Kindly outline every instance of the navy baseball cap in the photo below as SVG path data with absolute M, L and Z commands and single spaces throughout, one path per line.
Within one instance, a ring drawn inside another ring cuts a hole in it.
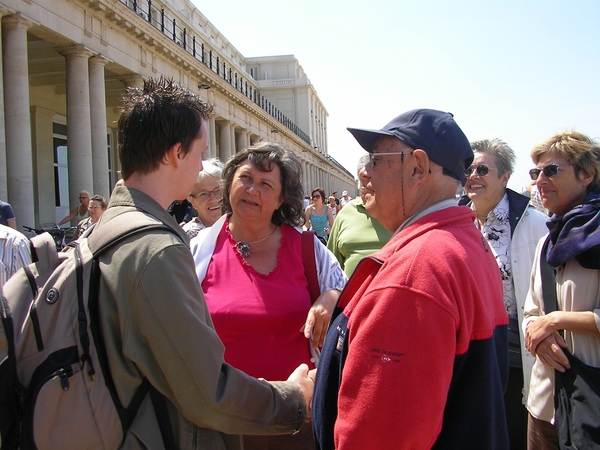
M 470 143 L 460 128 L 456 123 L 451 113 L 428 109 L 417 109 L 405 113 L 397 117 L 379 130 L 375 130 L 352 128 L 347 128 L 366 151 L 372 153 L 374 144 L 381 136 L 394 136 L 414 149 L 421 149 L 425 151 L 430 159 L 444 168 L 446 173 L 460 180 L 463 186 L 466 182 L 465 171 L 472 164 L 474 157 Z

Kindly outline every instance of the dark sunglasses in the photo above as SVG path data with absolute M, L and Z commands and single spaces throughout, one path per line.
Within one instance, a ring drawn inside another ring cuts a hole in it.
M 491 168 L 487 166 L 482 164 L 483 165 L 471 166 L 464 171 L 465 175 L 467 178 L 471 176 L 475 171 L 478 176 L 482 177 L 488 174 L 490 170 L 496 170 L 496 168 Z
M 313 199 L 320 198 L 321 198 L 321 195 L 317 194 L 313 195 L 312 196 Z
M 553 163 L 541 168 L 536 168 L 529 170 L 529 174 L 532 180 L 537 180 L 542 171 L 546 177 L 550 178 L 557 175 L 560 167 L 569 166 L 573 164 L 559 164 Z

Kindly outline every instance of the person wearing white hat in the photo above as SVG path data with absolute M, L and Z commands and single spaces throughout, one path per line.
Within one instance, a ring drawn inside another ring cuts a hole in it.
M 348 203 L 352 200 L 352 197 L 348 195 L 348 191 L 346 190 L 345 189 L 342 193 L 342 197 L 340 200 L 340 208 L 342 208 Z

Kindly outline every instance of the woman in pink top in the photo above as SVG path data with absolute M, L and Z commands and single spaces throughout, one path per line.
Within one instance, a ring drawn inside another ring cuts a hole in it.
M 316 362 L 311 355 L 311 346 L 316 349 L 322 344 L 331 313 L 346 278 L 334 256 L 315 238 L 315 259 L 321 295 L 312 306 L 302 259 L 301 230 L 303 223 L 303 192 L 301 182 L 301 165 L 294 154 L 279 144 L 262 142 L 235 155 L 226 165 L 223 172 L 223 191 L 222 208 L 225 215 L 210 228 L 201 231 L 191 242 L 197 273 L 217 332 L 225 345 L 225 361 L 255 377 L 270 379 L 284 379 L 301 363 L 307 363 L 312 369 Z M 287 436 L 244 436 L 244 449 L 315 449 L 310 426 L 304 426 L 299 434 Z

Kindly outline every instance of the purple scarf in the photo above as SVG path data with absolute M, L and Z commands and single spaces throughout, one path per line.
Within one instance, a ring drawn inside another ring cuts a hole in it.
M 550 242 L 548 248 L 547 260 L 550 265 L 557 267 L 564 264 L 574 257 L 582 267 L 589 269 L 600 269 L 600 188 L 589 193 L 582 204 L 574 208 L 562 216 L 553 216 L 547 224 L 550 231 Z

